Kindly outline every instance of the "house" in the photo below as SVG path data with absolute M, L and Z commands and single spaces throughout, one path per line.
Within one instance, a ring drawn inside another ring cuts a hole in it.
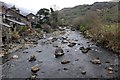
M 18 10 L 15 6 L 9 7 L 8 7 L 4 4 L 6 3 L 0 2 L 0 46 L 3 46 L 3 42 L 5 45 L 5 43 L 9 43 L 10 39 L 9 41 L 10 37 L 9 33 L 12 31 L 16 31 L 19 30 L 21 26 L 24 26 L 29 27 L 30 26 L 30 22 L 28 21 L 27 17 L 21 14 L 19 8 Z
M 31 26 L 32 26 L 37 22 L 36 17 L 33 13 L 30 13 L 26 16 L 28 20 L 31 24 Z
M 16 29 L 18 28 L 18 30 L 20 26 L 29 26 L 29 23 L 27 17 L 21 14 L 20 15 L 20 10 L 18 9 L 14 6 L 12 7 L 7 9 L 5 13 L 5 18 L 3 19 L 7 22 L 4 23 L 7 23 Z

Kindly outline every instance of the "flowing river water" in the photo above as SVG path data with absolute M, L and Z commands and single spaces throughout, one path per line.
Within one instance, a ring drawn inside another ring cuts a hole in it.
M 44 37 L 44 39 L 40 39 L 38 42 L 38 44 L 28 48 L 29 49 L 19 50 L 17 51 L 8 55 L 7 58 L 9 58 L 13 56 L 14 55 L 18 55 L 19 58 L 17 59 L 11 59 L 2 65 L 2 77 L 5 78 L 28 78 L 32 75 L 31 68 L 32 66 L 36 66 L 40 68 L 40 69 L 37 73 L 37 78 L 113 78 L 118 77 L 118 72 L 119 60 L 117 55 L 112 52 L 109 51 L 100 47 L 97 47 L 94 42 L 91 42 L 87 39 L 83 38 L 83 37 L 80 33 L 76 31 L 72 31 L 69 29 L 65 29 L 65 30 L 61 32 L 64 32 L 64 34 L 56 35 L 56 36 L 52 34 L 46 34 Z M 64 55 L 58 58 L 54 58 L 56 57 L 54 56 L 56 47 L 53 47 L 56 45 L 62 48 L 64 52 Z M 62 41 L 62 37 L 67 37 L 68 40 L 72 42 L 73 40 L 76 44 L 76 45 L 72 47 L 69 47 L 67 43 L 62 44 L 61 41 Z M 83 47 L 88 47 L 88 46 L 92 49 L 86 53 L 82 53 L 80 49 L 78 48 Z M 99 58 L 101 62 L 101 64 L 94 64 L 89 61 L 98 58 Z M 29 63 L 28 58 L 33 55 L 37 56 L 36 57 L 36 61 L 34 62 L 30 62 Z M 61 64 L 61 60 L 63 60 L 64 59 L 69 60 L 70 62 L 66 64 Z M 109 74 L 109 70 L 105 68 L 109 67 L 110 65 L 113 69 L 112 73 Z M 56 37 L 57 39 L 57 40 L 53 42 L 51 41 L 52 37 Z M 86 74 L 82 74 L 81 72 L 85 70 Z M 25 51 L 29 53 L 24 53 Z M 37 51 L 41 51 L 42 52 L 37 52 Z

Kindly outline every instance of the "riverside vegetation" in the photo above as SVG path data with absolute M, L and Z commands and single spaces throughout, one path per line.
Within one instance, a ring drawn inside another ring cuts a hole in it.
M 119 2 L 95 2 L 94 4 L 90 5 L 80 5 L 70 8 L 65 8 L 59 11 L 59 24 L 62 25 L 68 25 L 77 30 L 81 31 L 86 38 L 90 38 L 91 40 L 96 42 L 98 46 L 102 46 L 108 49 L 109 49 L 114 52 L 119 53 L 120 53 L 120 41 L 119 43 L 120 39 L 120 28 L 118 26 L 120 21 L 118 17 L 119 15 L 120 17 L 120 14 L 118 14 L 118 6 Z

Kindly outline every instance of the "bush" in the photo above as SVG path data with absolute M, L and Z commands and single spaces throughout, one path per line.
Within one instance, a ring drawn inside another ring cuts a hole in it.
M 19 32 L 22 33 L 20 32 L 24 32 L 28 29 L 27 28 L 26 26 L 21 26 Z

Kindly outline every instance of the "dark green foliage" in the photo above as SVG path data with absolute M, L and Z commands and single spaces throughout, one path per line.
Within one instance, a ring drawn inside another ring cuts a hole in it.
M 50 7 L 51 13 L 50 19 L 52 28 L 57 28 L 58 24 L 58 11 L 55 11 L 51 8 Z
M 49 24 L 49 18 L 50 14 L 49 9 L 43 8 L 44 9 L 40 9 L 37 13 L 36 15 L 38 20 L 37 19 L 37 23 L 42 24 L 47 23 L 45 24 Z

